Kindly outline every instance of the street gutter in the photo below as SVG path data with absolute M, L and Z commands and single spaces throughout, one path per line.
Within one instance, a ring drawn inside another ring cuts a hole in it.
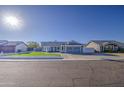
M 38 56 L 34 57 L 30 56 L 0 56 L 0 59 L 63 59 L 65 57 L 59 56 Z

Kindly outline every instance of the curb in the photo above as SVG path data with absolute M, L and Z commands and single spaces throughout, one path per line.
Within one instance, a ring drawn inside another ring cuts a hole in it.
M 51 57 L 46 56 L 40 57 L 42 56 L 37 57 L 39 56 L 35 57 L 21 57 L 15 56 L 17 57 L 13 56 L 3 56 L 1 57 L 0 58 L 1 59 L 65 59 L 63 57 L 53 56 L 52 57 L 50 56 Z

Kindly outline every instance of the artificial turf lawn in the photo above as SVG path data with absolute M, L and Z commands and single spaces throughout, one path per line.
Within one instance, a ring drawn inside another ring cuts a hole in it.
M 60 56 L 62 55 L 53 53 L 43 52 L 32 52 L 30 53 L 26 53 L 16 54 L 8 55 L 11 56 Z

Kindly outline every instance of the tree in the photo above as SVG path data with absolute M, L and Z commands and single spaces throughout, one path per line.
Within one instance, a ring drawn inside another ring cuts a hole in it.
M 27 42 L 28 49 L 29 48 L 31 49 L 38 48 L 40 47 L 39 43 L 32 41 L 31 41 Z

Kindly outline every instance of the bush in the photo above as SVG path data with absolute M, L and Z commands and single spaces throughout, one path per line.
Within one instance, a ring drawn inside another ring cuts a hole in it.
M 105 53 L 118 53 L 120 51 L 116 50 L 118 51 L 108 50 L 104 50 Z
M 124 49 L 119 49 L 118 53 L 119 52 L 120 53 L 124 53 Z
M 105 53 L 113 53 L 115 51 L 109 50 L 104 50 Z

